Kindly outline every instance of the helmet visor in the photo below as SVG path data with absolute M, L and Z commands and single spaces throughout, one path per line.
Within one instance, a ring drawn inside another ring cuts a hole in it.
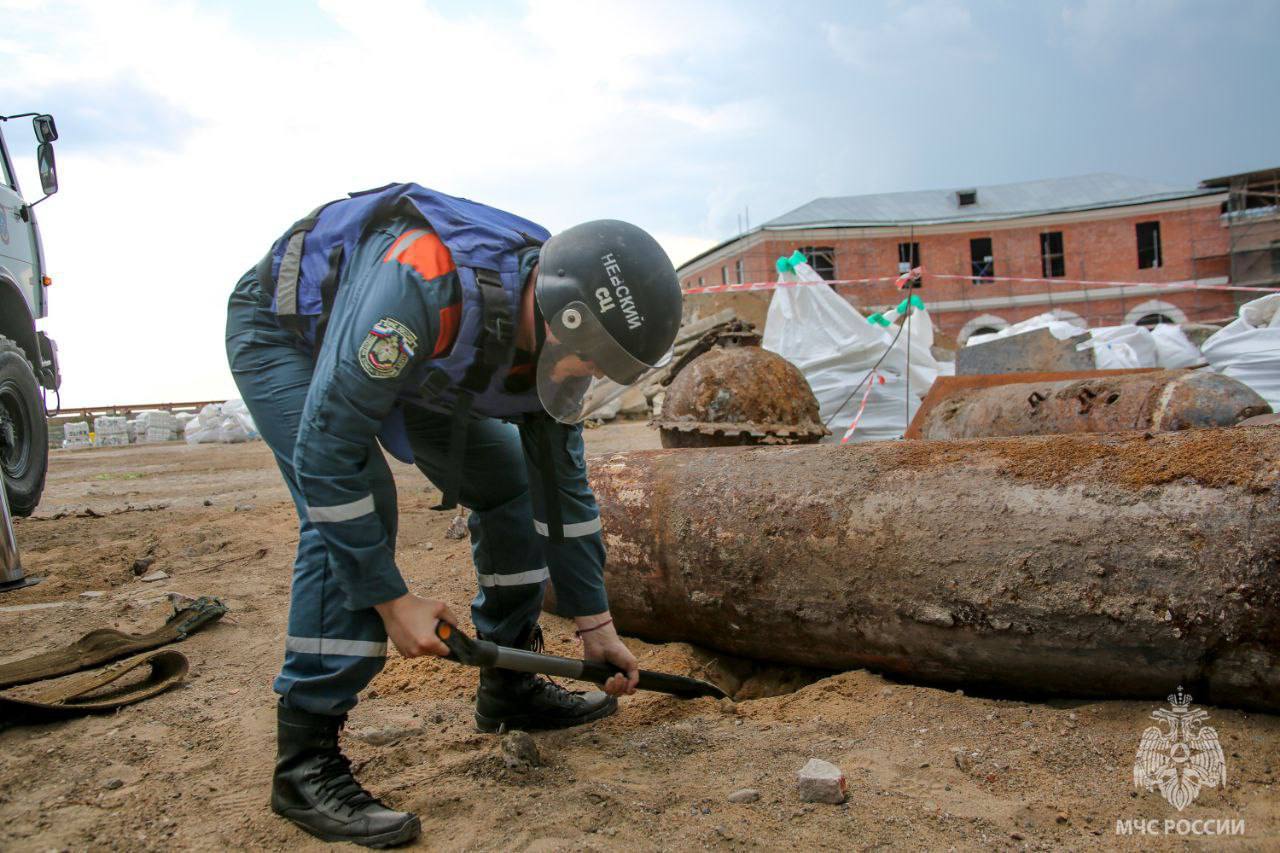
M 601 407 L 620 396 L 627 388 L 666 366 L 672 357 L 670 352 L 651 365 L 637 359 L 612 337 L 600 321 L 580 302 L 571 302 L 546 322 L 546 339 L 539 354 L 536 368 L 538 398 L 549 415 L 562 423 L 575 424 L 584 420 Z

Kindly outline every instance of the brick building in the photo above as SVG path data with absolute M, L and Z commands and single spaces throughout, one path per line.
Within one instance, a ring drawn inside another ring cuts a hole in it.
M 1047 311 L 1094 326 L 1127 323 L 1220 321 L 1234 314 L 1238 300 L 1230 291 L 1195 289 L 1199 286 L 1228 283 L 1230 267 L 1228 192 L 1220 187 L 1181 188 L 1119 175 L 1092 175 L 984 187 L 817 199 L 712 248 L 681 265 L 678 271 L 683 288 L 776 280 L 775 260 L 800 248 L 818 272 L 864 313 L 886 309 L 903 298 L 892 279 L 916 265 L 925 271 L 916 293 L 924 300 L 939 331 L 962 342 L 975 332 L 993 330 Z M 746 319 L 762 323 L 770 296 L 768 292 L 689 295 L 686 310 L 692 316 L 704 316 L 729 305 Z M 1134 282 L 1123 286 L 1102 282 Z

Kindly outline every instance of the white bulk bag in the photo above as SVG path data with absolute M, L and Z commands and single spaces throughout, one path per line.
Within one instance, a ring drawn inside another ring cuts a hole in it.
M 1178 325 L 1169 323 L 1159 323 L 1150 331 L 1157 350 L 1157 365 L 1162 368 L 1184 368 L 1203 364 L 1205 360 L 1200 350 L 1188 337 Z
M 1240 308 L 1238 318 L 1208 338 L 1201 347 L 1205 358 L 1215 371 L 1243 382 L 1268 401 L 1273 410 L 1280 411 L 1280 292 L 1248 302 Z
M 1061 319 L 1051 312 L 1047 312 L 1010 325 L 996 332 L 971 335 L 965 342 L 965 347 L 1028 332 L 1043 328 L 1048 330 L 1057 340 L 1063 340 L 1083 334 L 1086 330 L 1069 321 Z
M 794 273 L 783 273 L 778 280 L 814 281 L 818 284 L 776 289 L 770 303 L 761 346 L 780 355 L 800 369 L 819 402 L 821 418 L 833 433 L 823 441 L 839 442 L 852 421 L 867 390 L 867 373 L 893 342 L 898 327 L 887 328 L 869 323 L 851 304 L 828 287 L 808 264 L 797 264 Z M 900 436 L 939 372 L 926 340 L 932 340 L 932 327 L 927 311 L 917 309 L 910 319 L 910 402 L 907 393 L 908 335 L 904 332 L 877 370 L 884 382 L 872 380 L 866 407 L 852 441 L 893 439 Z
M 1157 366 L 1157 348 L 1149 330 L 1137 325 L 1121 325 L 1090 329 L 1091 339 L 1076 346 L 1078 350 L 1093 349 L 1097 369 L 1104 370 L 1139 368 L 1152 368 Z

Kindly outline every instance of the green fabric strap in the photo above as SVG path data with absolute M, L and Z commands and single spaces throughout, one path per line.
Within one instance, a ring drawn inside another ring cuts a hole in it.
M 922 310 L 926 307 L 923 302 L 917 295 L 913 294 L 908 298 L 903 300 L 895 309 L 900 315 L 905 313 L 909 304 L 914 307 Z
M 797 249 L 789 256 L 780 256 L 775 263 L 778 274 L 794 273 L 796 267 L 807 262 L 807 258 L 801 251 Z

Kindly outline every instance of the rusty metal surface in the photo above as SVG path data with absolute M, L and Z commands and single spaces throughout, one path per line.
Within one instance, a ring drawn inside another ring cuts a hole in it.
M 1280 432 L 1266 429 L 1215 429 L 1156 434 L 1073 435 L 940 442 L 934 441 L 618 453 L 591 458 L 591 480 L 604 524 L 611 612 L 624 632 L 659 641 L 685 641 L 755 659 L 834 669 L 864 667 L 936 683 L 1080 696 L 1160 698 L 1180 683 L 1209 701 L 1280 712 Z
M 1075 371 L 1055 371 L 1009 374 L 990 374 L 959 376 L 939 376 L 923 399 L 921 405 L 904 435 L 905 439 L 918 439 L 922 437 L 920 427 L 923 422 L 931 417 L 932 410 L 948 398 L 970 390 L 1014 384 L 1052 382 L 1100 377 L 1110 375 L 1123 375 L 1154 372 L 1157 368 L 1138 368 L 1133 369 L 1110 371 L 1100 371 L 1095 369 Z
M 1091 338 L 1088 332 L 1065 340 L 1056 339 L 1046 328 L 959 348 L 956 357 L 956 375 L 981 375 L 1020 372 L 1071 371 L 1095 369 L 1093 350 L 1077 351 L 1076 345 Z
M 700 354 L 676 373 L 665 394 L 660 415 L 653 422 L 661 431 L 663 447 L 697 447 L 772 443 L 814 443 L 829 433 L 820 420 L 818 403 L 800 370 L 780 356 L 754 345 L 740 346 L 713 346 Z
M 1111 432 L 1131 430 L 1166 431 L 1232 425 L 1271 409 L 1263 398 L 1245 385 L 1226 376 L 1203 370 L 1143 370 L 1135 371 L 1095 371 L 1066 374 L 1038 374 L 1023 382 L 1019 373 L 996 376 L 941 378 L 930 391 L 906 434 L 906 438 L 951 439 L 997 436 Z

